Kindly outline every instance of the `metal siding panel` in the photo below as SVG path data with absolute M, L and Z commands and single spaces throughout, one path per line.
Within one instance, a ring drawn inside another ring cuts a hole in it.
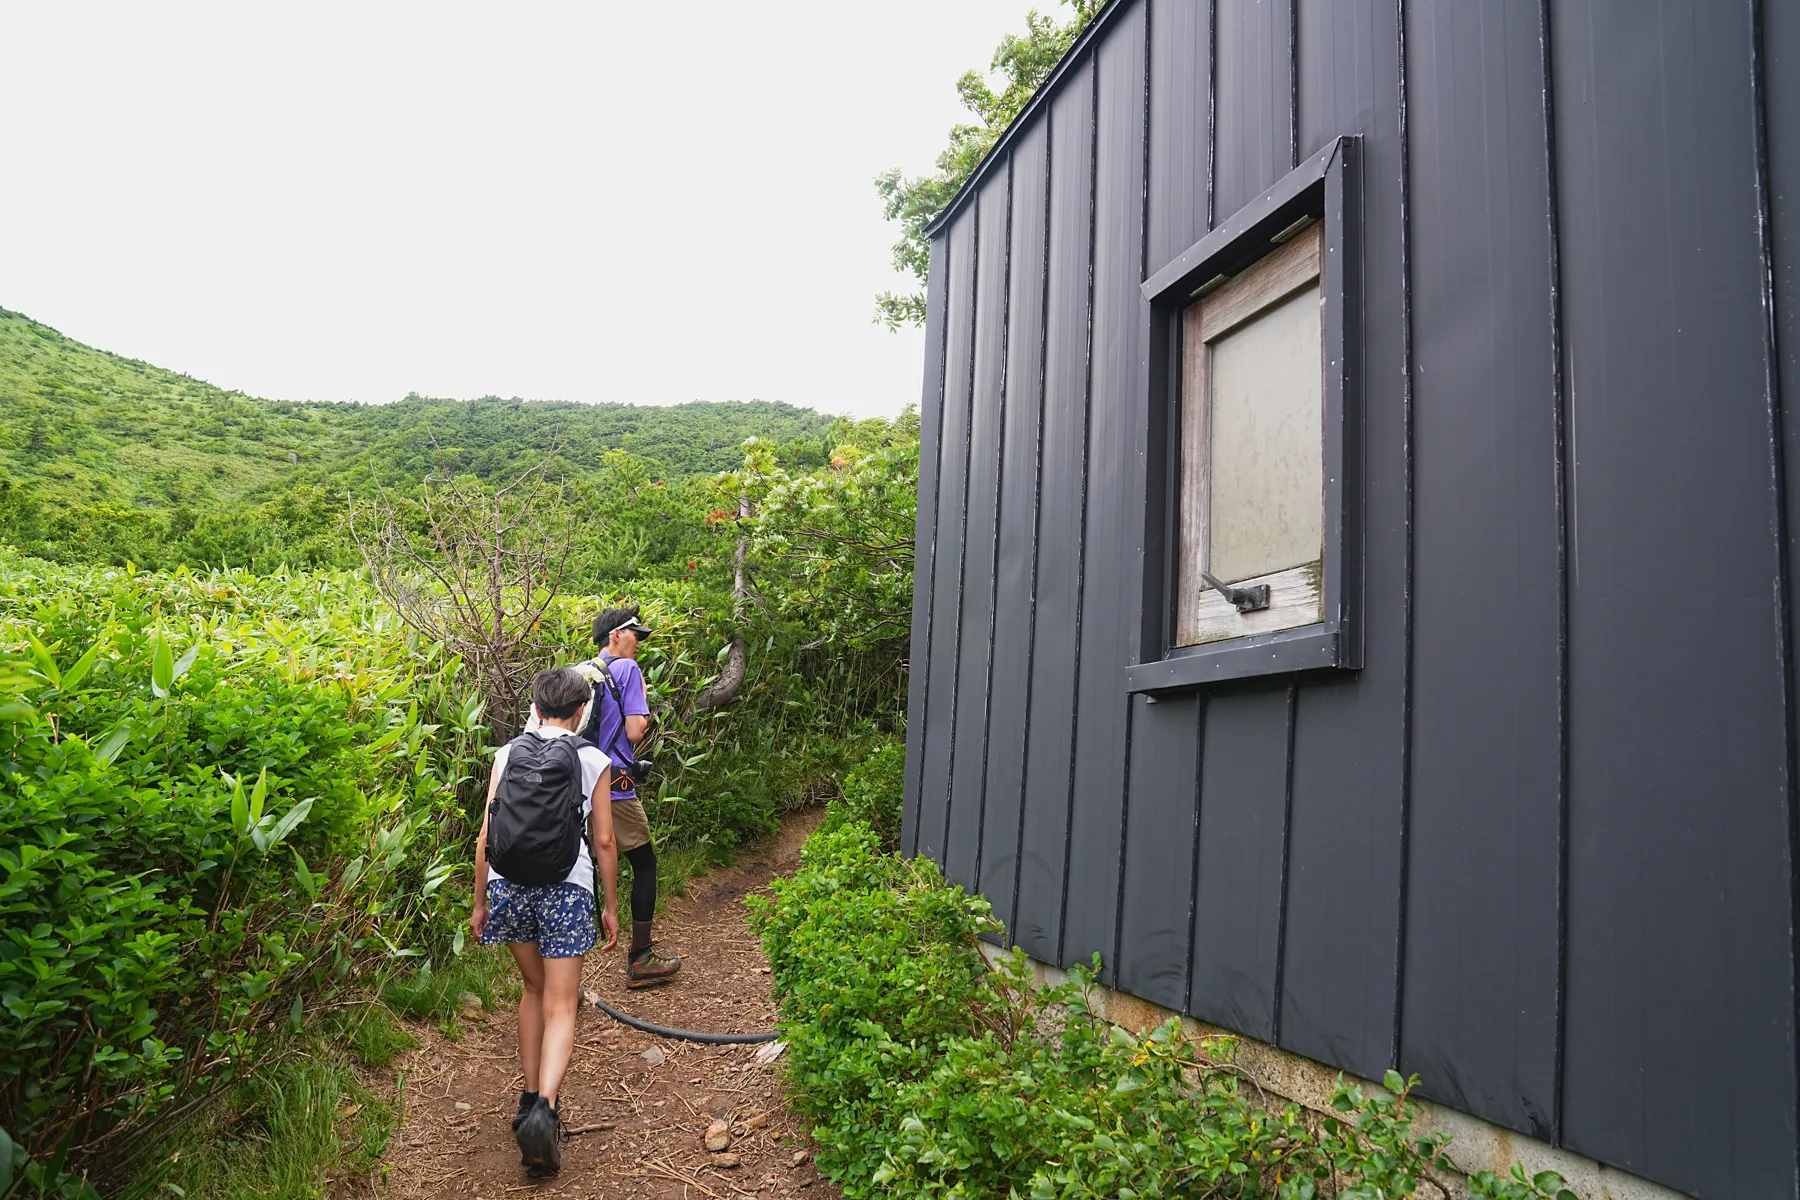
M 920 422 L 920 449 L 914 559 L 913 616 L 908 658 L 907 749 L 903 793 L 901 847 L 906 854 L 914 852 L 917 842 L 919 793 L 923 752 L 922 744 L 928 704 L 929 659 L 938 496 L 940 425 L 943 410 L 946 274 L 944 237 L 932 239 L 927 292 L 927 317 Z
M 1207 233 L 1208 171 L 1209 167 L 1210 11 L 1208 0 L 1150 0 L 1151 23 L 1150 116 L 1150 151 L 1147 248 L 1148 268 L 1152 274 Z
M 1008 350 L 995 606 L 996 613 L 986 787 L 979 873 L 980 888 L 1009 932 L 1013 927 L 1032 659 L 1035 556 L 1038 509 L 1040 407 L 1043 393 L 1047 130 L 1042 120 L 1016 140 L 1014 148 Z
M 1197 851 L 1189 1012 L 1264 1041 L 1274 1038 L 1288 780 L 1289 684 L 1283 682 L 1211 689 L 1205 701 Z M 1189 245 L 1207 232 L 1207 206 L 1216 227 L 1291 169 L 1292 14 L 1288 0 L 1214 0 L 1217 40 L 1213 138 L 1210 149 L 1213 195 L 1196 203 L 1201 220 Z M 1196 73 L 1206 88 L 1204 65 Z
M 1415 548 L 1414 713 L 1401 1069 L 1421 1074 L 1424 1095 L 1532 1136 L 1554 1138 L 1559 932 L 1558 915 L 1560 623 L 1555 380 L 1539 14 L 1534 5 L 1418 0 L 1408 8 L 1408 83 L 1414 320 Z
M 1571 0 L 1556 7 L 1552 44 L 1571 429 L 1569 873 L 1564 1133 L 1570 1147 L 1702 1197 L 1794 1196 L 1794 1018 L 1782 666 L 1776 634 L 1777 561 L 1772 496 L 1747 5 Z M 1705 599 L 1690 625 L 1673 621 L 1689 597 Z M 1700 1037 L 1705 1048 L 1698 1062 L 1670 1050 Z M 1720 1087 L 1696 1086 L 1696 1069 Z
M 1198 800 L 1199 698 L 1191 694 L 1152 702 L 1144 697 L 1133 697 L 1128 819 L 1126 831 L 1118 971 L 1120 988 L 1180 1012 L 1187 999 L 1194 858 L 1193 845 Z
M 1317 677 L 1301 684 L 1295 717 L 1289 858 L 1279 1023 L 1282 1047 L 1374 1079 L 1393 1063 L 1400 922 L 1407 585 L 1407 450 L 1398 97 L 1398 33 L 1392 0 L 1302 0 L 1299 36 L 1299 130 L 1302 152 L 1311 153 L 1337 135 L 1361 134 L 1364 159 L 1363 399 L 1364 669 L 1355 677 Z
M 1265 1042 L 1274 1041 L 1285 843 L 1291 684 L 1275 680 L 1218 689 L 1207 700 L 1202 754 L 1200 830 L 1190 1014 Z
M 1217 0 L 1218 71 L 1215 152 L 1215 222 L 1224 220 L 1285 174 L 1293 164 L 1290 126 L 1292 81 L 1290 0 Z
M 985 778 L 994 606 L 994 570 L 1006 353 L 1006 306 L 1008 281 L 1009 175 L 998 171 L 981 191 L 976 208 L 979 224 L 973 380 L 962 596 L 962 628 L 945 857 L 946 876 L 972 891 L 976 887 Z
M 1089 347 L 1092 184 L 1092 63 L 1070 74 L 1050 111 L 1050 195 L 1041 496 L 1038 535 L 1037 600 L 1018 904 L 1013 940 L 1038 960 L 1054 961 L 1058 955 L 1067 848 L 1067 809 L 1071 788 L 1074 687 L 1073 655 L 1081 593 L 1081 500 L 1087 428 L 1087 366 Z
M 1122 988 L 1179 1011 L 1187 999 L 1194 857 L 1192 843 L 1197 817 L 1197 759 L 1200 713 L 1199 697 L 1190 694 L 1151 704 L 1136 698 L 1131 733 L 1127 835 L 1124 857 L 1118 972 Z M 1187 248 L 1205 232 L 1208 170 L 1209 7 L 1193 0 L 1148 0 L 1151 40 L 1147 257 L 1152 270 Z
M 928 692 L 943 697 L 945 702 L 927 705 L 922 745 L 917 853 L 944 862 L 944 831 L 949 802 L 951 738 L 957 700 L 955 685 L 962 622 L 961 601 L 968 450 L 971 349 L 975 301 L 975 209 L 957 218 L 946 234 L 949 262 L 946 305 L 946 379 L 939 476 L 936 561 L 939 565 L 934 574 Z
M 1124 685 L 1128 616 L 1126 572 L 1142 568 L 1127 551 L 1137 543 L 1128 525 L 1140 510 L 1131 502 L 1133 417 L 1138 412 L 1139 348 L 1141 327 L 1144 38 L 1142 8 L 1117 18 L 1097 51 L 1097 68 L 1092 419 L 1090 424 L 1076 744 L 1069 866 L 1070 880 L 1079 880 L 1067 905 L 1061 963 L 1086 962 L 1096 951 L 1109 958 L 1114 952 L 1121 871 L 1128 705 Z M 1106 963 L 1106 979 L 1112 980 L 1114 964 Z

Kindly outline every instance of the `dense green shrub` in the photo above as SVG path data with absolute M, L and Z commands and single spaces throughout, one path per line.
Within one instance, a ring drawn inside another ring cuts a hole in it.
M 799 872 L 749 904 L 772 965 L 791 1084 L 821 1146 L 819 1168 L 850 1196 L 1030 1197 L 1035 1200 L 1113 1197 L 1207 1197 L 1368 1200 L 1413 1196 L 1428 1176 L 1446 1169 L 1445 1139 L 1414 1134 L 1410 1082 L 1389 1071 L 1382 1092 L 1340 1082 L 1328 1116 L 1260 1104 L 1230 1064 L 1230 1039 L 1194 1040 L 1173 1020 L 1140 1038 L 1094 1018 L 1086 999 L 1093 973 L 1077 969 L 1063 986 L 1036 992 L 1027 959 L 1017 952 L 990 970 L 976 940 L 994 924 L 987 903 L 946 884 L 932 863 L 880 853 L 881 837 L 866 824 L 846 818 L 808 841 Z M 1530 1179 L 1516 1168 L 1510 1180 L 1484 1174 L 1471 1180 L 1470 1196 L 1495 1200 L 1575 1200 L 1552 1172 Z
M 781 814 L 834 796 L 838 782 L 874 745 L 889 742 L 903 715 L 904 684 L 872 677 L 876 669 L 858 653 L 798 649 L 798 632 L 781 626 L 765 629 L 750 657 L 746 679 L 733 705 L 697 711 L 692 700 L 715 677 L 732 633 L 726 613 L 707 589 L 691 583 L 641 583 L 627 594 L 563 597 L 548 613 L 546 639 L 558 664 L 579 661 L 597 653 L 590 639 L 592 618 L 601 608 L 620 603 L 637 603 L 655 634 L 643 643 L 639 657 L 655 717 L 642 752 L 656 764 L 653 781 L 644 798 L 661 853 L 672 850 L 675 866 L 690 858 L 694 867 L 720 862 L 741 842 L 774 832 Z
M 831 802 L 824 825 L 830 831 L 855 820 L 866 823 L 877 833 L 882 851 L 892 852 L 898 848 L 901 827 L 905 762 L 905 743 L 902 737 L 880 741 L 844 779 L 841 797 Z
M 456 661 L 408 636 L 351 577 L 154 576 L 64 568 L 0 556 L 0 1009 L 0 1124 L 40 1165 L 69 1160 L 107 1172 L 185 1105 L 244 1076 L 279 1034 L 302 1027 L 308 1009 L 357 984 L 365 968 L 444 953 L 459 943 L 467 889 L 443 888 L 466 854 L 465 800 L 483 741 L 479 704 L 465 696 Z

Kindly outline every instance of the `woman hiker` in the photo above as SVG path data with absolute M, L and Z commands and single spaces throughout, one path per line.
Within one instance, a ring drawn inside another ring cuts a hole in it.
M 572 1056 L 584 955 L 595 946 L 595 868 L 598 864 L 605 952 L 617 941 L 617 845 L 614 831 L 610 760 L 576 735 L 595 694 L 587 677 L 572 667 L 539 672 L 531 684 L 534 725 L 497 752 L 476 852 L 472 930 L 483 944 L 508 943 L 524 984 L 518 1008 L 518 1052 L 524 1084 L 513 1126 L 525 1167 L 534 1174 L 554 1174 L 560 1167 L 559 1089 Z

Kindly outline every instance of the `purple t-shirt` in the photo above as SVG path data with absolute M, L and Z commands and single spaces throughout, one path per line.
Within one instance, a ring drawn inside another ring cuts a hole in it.
M 609 667 L 620 694 L 624 715 L 648 716 L 650 712 L 642 670 L 633 659 L 600 657 L 596 661 Z M 603 749 L 617 744 L 629 744 L 629 739 L 619 730 L 623 719 L 611 704 L 605 704 L 600 709 L 598 718 L 597 743 Z M 637 795 L 633 785 L 615 783 L 611 794 L 614 800 L 636 799 Z

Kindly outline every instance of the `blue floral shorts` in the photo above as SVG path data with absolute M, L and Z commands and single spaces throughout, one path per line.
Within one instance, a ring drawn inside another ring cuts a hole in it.
M 564 882 L 538 887 L 523 886 L 503 879 L 490 879 L 487 884 L 488 918 L 479 941 L 486 945 L 501 943 L 536 943 L 541 958 L 583 957 L 596 944 L 595 903 L 592 894 L 574 883 Z

